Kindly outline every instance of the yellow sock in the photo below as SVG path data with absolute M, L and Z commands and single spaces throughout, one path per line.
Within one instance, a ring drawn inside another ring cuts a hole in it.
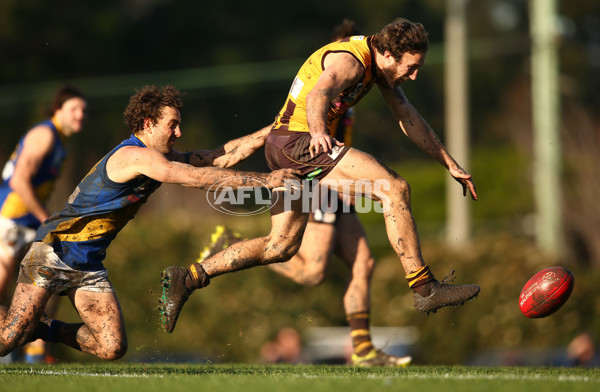
M 405 277 L 408 282 L 409 288 L 414 288 L 420 286 L 433 280 L 434 277 L 430 270 L 429 266 L 424 266 L 419 269 L 406 275 Z
M 349 315 L 348 320 L 351 331 L 351 336 L 354 352 L 358 356 L 364 356 L 374 349 L 372 343 L 369 328 L 369 312 L 358 312 Z

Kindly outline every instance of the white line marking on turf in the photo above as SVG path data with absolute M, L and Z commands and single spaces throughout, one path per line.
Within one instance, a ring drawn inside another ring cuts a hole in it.
M 165 375 L 159 374 L 147 374 L 133 373 L 121 374 L 101 373 L 85 372 L 69 371 L 65 370 L 61 371 L 47 370 L 35 370 L 31 369 L 23 372 L 24 374 L 33 375 L 49 375 L 72 376 L 101 377 L 129 378 L 142 378 L 157 377 L 161 378 Z
M 477 375 L 479 374 L 459 374 L 446 373 L 442 374 L 399 374 L 395 375 L 383 374 L 379 375 L 371 374 L 364 375 L 364 378 L 383 379 L 416 379 L 473 380 L 522 380 L 526 381 L 530 380 L 543 381 L 578 382 L 600 382 L 600 378 L 574 375 L 537 375 L 533 374 L 529 375 L 503 374 Z M 324 376 L 303 374 L 299 374 L 295 377 L 304 378 L 336 378 L 345 379 L 362 376 L 357 375 L 345 376 Z
M 362 375 L 358 374 L 340 375 L 315 375 L 303 373 L 289 375 L 293 378 L 320 379 L 348 379 L 357 378 L 397 380 L 407 379 L 466 380 L 498 380 L 547 381 L 570 382 L 589 382 L 600 383 L 600 377 L 594 377 L 574 375 L 564 375 L 518 374 L 455 374 L 451 373 L 435 374 L 408 374 L 404 373 L 392 374 L 368 374 Z M 24 375 L 47 375 L 70 376 L 93 377 L 136 378 L 162 378 L 169 375 L 153 373 L 148 374 L 144 373 L 130 373 L 118 374 L 105 372 L 101 373 L 72 371 L 64 370 L 60 371 L 54 370 L 43 370 L 25 369 L 7 372 L 0 369 L 0 374 L 14 373 L 20 373 Z

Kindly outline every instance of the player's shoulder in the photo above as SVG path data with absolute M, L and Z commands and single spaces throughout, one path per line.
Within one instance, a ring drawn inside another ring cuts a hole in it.
M 325 47 L 327 53 L 344 53 L 348 56 L 353 58 L 365 65 L 369 64 L 371 60 L 371 51 L 369 47 L 367 36 L 352 36 L 330 44 Z
M 106 172 L 110 180 L 119 183 L 125 183 L 137 177 L 141 174 L 146 175 L 155 167 L 160 166 L 162 161 L 165 160 L 164 155 L 152 148 L 141 147 L 134 145 L 124 145 L 112 151 L 106 159 Z
M 147 159 L 153 159 L 156 154 L 160 154 L 156 149 L 150 148 L 134 145 L 126 145 L 121 146 L 115 150 L 111 157 L 112 158 L 127 161 L 135 161 L 146 158 Z
M 356 35 L 358 36 L 350 36 L 345 38 L 338 41 L 332 42 L 324 46 L 324 49 L 331 51 L 348 51 L 352 52 L 361 51 L 368 51 L 368 36 Z
M 43 122 L 35 125 L 27 131 L 26 138 L 41 138 L 54 139 L 55 135 L 54 131 L 50 124 L 45 122 Z
M 23 148 L 28 150 L 33 149 L 38 150 L 36 151 L 48 150 L 51 148 L 55 141 L 56 136 L 53 130 L 49 125 L 44 123 L 41 123 L 36 125 L 27 131 L 23 138 Z

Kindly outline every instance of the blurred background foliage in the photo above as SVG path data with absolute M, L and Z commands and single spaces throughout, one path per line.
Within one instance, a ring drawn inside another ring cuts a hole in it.
M 473 176 L 481 199 L 473 205 L 473 242 L 463 249 L 448 249 L 443 242 L 445 211 L 444 195 L 447 172 L 411 144 L 402 134 L 377 91 L 370 94 L 357 106 L 355 146 L 383 160 L 411 182 L 413 209 L 423 244 L 424 257 L 439 277 L 455 267 L 459 282 L 476 282 L 483 287 L 479 298 L 463 307 L 424 318 L 415 311 L 398 262 L 388 245 L 381 215 L 361 214 L 377 261 L 373 287 L 372 325 L 382 326 L 418 326 L 421 336 L 413 354 L 420 363 L 466 363 L 478 352 L 534 347 L 563 346 L 580 331 L 589 330 L 600 340 L 598 285 L 600 261 L 599 152 L 600 4 L 594 0 L 560 1 L 558 24 L 559 35 L 562 149 L 564 162 L 563 213 L 567 254 L 554 259 L 535 248 L 532 232 L 535 211 L 531 187 L 531 124 L 528 2 L 524 0 L 483 0 L 468 2 L 472 160 L 466 168 Z M 410 100 L 444 140 L 444 0 L 349 0 L 342 4 L 311 0 L 300 3 L 267 1 L 107 0 L 101 2 L 22 0 L 0 1 L 0 116 L 3 126 L 0 141 L 0 160 L 5 161 L 24 131 L 41 118 L 56 87 L 65 82 L 75 83 L 89 95 L 89 118 L 83 133 L 70 140 L 70 157 L 50 203 L 52 209 L 60 208 L 77 182 L 101 156 L 129 134 L 121 117 L 130 95 L 145 84 L 172 84 L 184 91 L 183 136 L 178 143 L 179 150 L 208 149 L 269 124 L 282 105 L 296 70 L 308 55 L 329 40 L 333 28 L 345 18 L 353 19 L 364 34 L 373 34 L 399 15 L 423 23 L 430 33 L 431 51 L 417 81 L 403 87 Z M 125 361 L 171 360 L 258 361 L 259 347 L 283 327 L 292 326 L 302 332 L 313 326 L 345 325 L 341 299 L 347 275 L 337 260 L 332 265 L 331 278 L 317 288 L 302 288 L 261 267 L 215 279 L 208 288 L 192 296 L 174 334 L 166 335 L 159 327 L 156 308 L 160 270 L 170 264 L 187 265 L 195 259 L 216 224 L 227 223 L 248 237 L 267 234 L 270 225 L 268 215 L 236 219 L 214 212 L 201 191 L 164 185 L 109 248 L 106 264 L 124 309 L 130 344 Z M 575 272 L 576 288 L 565 308 L 546 320 L 529 320 L 519 313 L 517 299 L 522 286 L 538 269 L 559 263 Z M 267 171 L 261 151 L 239 168 Z M 55 352 L 61 360 L 93 360 L 59 347 Z M 65 303 L 58 311 L 66 320 L 78 319 Z

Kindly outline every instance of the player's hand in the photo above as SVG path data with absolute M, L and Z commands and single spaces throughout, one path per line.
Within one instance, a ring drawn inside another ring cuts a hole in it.
M 301 171 L 294 169 L 279 169 L 281 170 L 276 170 L 268 174 L 267 179 L 269 185 L 273 188 L 279 188 L 284 186 L 286 181 L 300 182 L 301 178 Z
M 456 168 L 450 168 L 449 171 L 453 178 L 462 185 L 463 189 L 463 196 L 466 196 L 468 190 L 470 193 L 473 200 L 478 200 L 476 191 L 475 186 L 472 180 L 471 175 L 465 172 L 462 168 L 458 167 Z
M 309 146 L 309 151 L 311 158 L 318 154 L 321 150 L 325 153 L 331 152 L 333 146 L 344 146 L 344 144 L 336 139 L 325 133 L 317 133 L 311 135 L 311 140 Z

